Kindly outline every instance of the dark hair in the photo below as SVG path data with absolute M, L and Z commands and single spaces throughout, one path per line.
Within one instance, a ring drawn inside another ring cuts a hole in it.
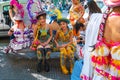
M 84 24 L 79 22 L 75 22 L 77 23 L 74 25 L 74 27 L 76 31 L 76 35 L 80 29 L 81 26 L 83 29 L 84 25 Z
M 10 5 L 10 9 L 13 9 L 15 7 L 12 5 Z
M 95 1 L 92 0 L 87 3 L 89 10 L 89 14 L 96 13 L 102 13 L 101 9 L 99 8 Z
M 56 22 L 57 22 L 57 19 L 53 20 Z
M 40 16 L 39 14 L 36 18 L 38 21 L 41 16 L 42 16 L 46 18 L 46 14 L 42 14 Z

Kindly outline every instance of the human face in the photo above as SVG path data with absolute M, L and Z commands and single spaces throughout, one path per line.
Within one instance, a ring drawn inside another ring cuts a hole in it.
M 78 4 L 79 2 L 79 0 L 72 0 L 73 5 L 74 4 Z
M 67 23 L 65 22 L 60 22 L 60 26 L 62 30 L 65 30 L 67 27 Z
M 46 16 L 40 16 L 38 20 L 42 26 L 43 25 L 46 24 Z

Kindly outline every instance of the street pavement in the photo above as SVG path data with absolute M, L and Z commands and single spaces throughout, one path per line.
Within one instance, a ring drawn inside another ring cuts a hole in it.
M 49 60 L 50 62 L 50 72 L 45 72 L 43 71 L 39 73 L 36 71 L 37 59 L 36 57 L 32 58 L 20 56 L 18 56 L 11 54 L 5 54 L 1 52 L 0 53 L 0 80 L 70 80 L 70 75 L 71 74 L 67 75 L 62 74 L 59 63 L 59 56 L 58 58 L 59 54 L 57 52 L 56 54 L 58 54 L 56 57 L 53 55 L 56 53 L 52 54 L 50 54 L 54 56 L 54 58 L 53 58 Z M 9 41 L 9 38 L 4 38 L 6 39 L 0 39 L 0 48 L 8 45 Z
M 62 74 L 61 69 L 60 71 L 59 61 L 58 57 L 57 59 L 52 59 L 48 60 L 50 61 L 50 72 L 46 72 L 42 71 L 43 72 L 39 73 L 36 71 L 37 59 L 29 59 L 16 57 L 4 54 L 1 54 L 0 52 L 0 80 L 70 80 L 70 75 L 66 75 Z

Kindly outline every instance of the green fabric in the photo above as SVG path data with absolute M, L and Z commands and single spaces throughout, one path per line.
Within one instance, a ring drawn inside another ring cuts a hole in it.
M 40 29 L 39 32 L 38 38 L 41 42 L 45 42 L 49 39 L 50 35 L 48 31 L 50 30 L 44 30 Z
M 60 22 L 65 22 L 69 24 L 71 22 L 66 18 L 61 18 L 60 20 L 59 18 L 57 22 L 60 24 Z

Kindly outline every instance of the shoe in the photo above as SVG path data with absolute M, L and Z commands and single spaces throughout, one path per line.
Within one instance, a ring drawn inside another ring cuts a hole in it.
M 72 72 L 73 68 L 71 66 L 70 68 L 70 74 L 72 74 Z
M 72 62 L 70 62 L 70 74 L 72 74 L 72 72 L 74 64 L 72 63 L 74 63 L 72 59 Z
M 46 62 L 44 66 L 44 68 L 45 72 L 49 72 L 50 71 L 50 67 L 48 63 Z
M 37 66 L 37 72 L 41 72 L 42 70 L 42 62 L 39 62 Z
M 65 66 L 61 66 L 61 67 L 63 74 L 67 75 L 68 73 L 68 71 L 66 67 Z

